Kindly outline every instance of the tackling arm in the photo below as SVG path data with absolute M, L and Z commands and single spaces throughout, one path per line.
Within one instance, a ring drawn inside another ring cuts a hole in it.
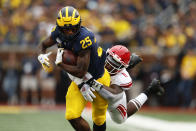
M 102 87 L 98 92 L 104 99 L 108 100 L 109 104 L 111 102 L 112 103 L 116 101 L 117 101 L 122 98 L 123 94 L 123 90 L 119 87 L 120 86 L 114 85 L 109 86 L 111 87 L 103 86 Z
M 88 84 L 100 94 L 104 99 L 108 100 L 108 102 L 114 102 L 122 98 L 123 94 L 123 91 L 121 87 L 117 85 L 114 84 L 110 85 L 110 87 L 105 86 L 100 83 L 99 82 L 95 80 L 90 80 L 92 81 L 87 81 L 87 85 Z
M 129 66 L 125 69 L 129 70 L 133 68 L 138 64 L 144 60 L 138 55 L 134 53 L 131 55 Z

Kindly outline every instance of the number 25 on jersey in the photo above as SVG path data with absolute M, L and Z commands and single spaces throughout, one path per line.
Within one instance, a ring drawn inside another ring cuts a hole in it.
M 86 38 L 80 41 L 80 44 L 82 44 L 82 48 L 84 49 L 93 44 L 92 43 L 92 42 L 90 38 L 89 37 L 88 35 Z

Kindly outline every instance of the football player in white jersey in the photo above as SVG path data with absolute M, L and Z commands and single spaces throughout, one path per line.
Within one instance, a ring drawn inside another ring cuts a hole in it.
M 95 80 L 91 81 L 81 88 L 86 88 L 82 90 L 81 91 L 81 92 L 86 100 L 88 101 L 92 101 L 92 92 L 88 89 L 92 87 L 94 91 L 95 90 L 104 98 L 108 101 L 108 110 L 111 117 L 113 121 L 120 124 L 121 123 L 125 122 L 127 118 L 139 110 L 146 101 L 147 100 L 149 95 L 153 94 L 157 94 L 161 95 L 164 93 L 164 89 L 160 86 L 160 81 L 154 78 L 148 87 L 143 93 L 139 94 L 136 98 L 132 99 L 127 103 L 125 91 L 130 89 L 132 85 L 132 80 L 129 74 L 126 69 L 126 68 L 130 68 L 131 65 L 132 67 L 141 61 L 140 57 L 134 54 L 130 57 L 131 54 L 129 50 L 125 47 L 121 45 L 117 45 L 107 50 L 107 56 L 105 64 L 105 68 L 107 69 L 111 76 L 111 83 L 110 87 L 103 86 L 103 85 Z M 85 86 L 88 84 L 90 86 Z

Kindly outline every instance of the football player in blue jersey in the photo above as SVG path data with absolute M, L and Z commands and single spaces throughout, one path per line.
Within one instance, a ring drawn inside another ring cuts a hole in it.
M 86 131 L 90 130 L 88 123 L 80 116 L 87 102 L 82 95 L 81 92 L 83 92 L 83 96 L 86 92 L 87 96 L 91 90 L 89 86 L 85 82 L 95 79 L 104 85 L 110 87 L 110 76 L 106 69 L 104 69 L 104 65 L 106 57 L 106 52 L 99 47 L 96 41 L 94 34 L 85 27 L 81 26 L 81 18 L 77 10 L 70 6 L 66 6 L 59 11 L 58 16 L 56 21 L 56 25 L 53 29 L 50 36 L 42 42 L 40 47 L 41 53 L 38 57 L 38 59 L 42 65 L 43 69 L 48 72 L 52 71 L 51 65 L 48 57 L 50 53 L 46 53 L 47 48 L 57 44 L 58 48 L 56 59 L 55 63 L 67 72 L 68 72 L 73 81 L 70 85 L 66 97 L 66 108 L 65 117 L 71 124 L 75 130 Z M 106 100 L 101 97 L 98 93 L 94 93 L 92 97 L 96 97 L 92 102 L 92 108 L 93 130 L 96 131 L 106 131 L 106 112 L 108 104 Z M 62 59 L 63 49 L 71 50 L 75 54 L 77 55 L 77 63 L 75 66 L 62 63 Z M 82 87 L 86 87 L 84 88 L 80 89 Z

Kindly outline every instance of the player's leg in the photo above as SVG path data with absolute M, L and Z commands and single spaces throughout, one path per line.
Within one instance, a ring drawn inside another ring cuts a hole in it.
M 147 96 L 143 93 L 142 92 L 139 96 L 134 99 L 130 100 L 127 104 L 127 116 L 129 117 L 138 111 L 145 102 L 147 100 Z
M 106 129 L 106 113 L 108 105 L 107 101 L 100 96 L 96 91 L 95 93 L 96 97 L 93 102 L 92 105 L 92 118 L 94 123 L 93 128 L 94 131 L 105 131 Z M 107 70 L 105 69 L 104 75 L 100 78 L 97 81 L 103 84 L 104 85 L 109 87 L 110 85 L 110 76 Z
M 164 89 L 162 86 L 161 88 L 160 81 L 156 79 L 153 79 L 148 87 L 148 89 L 147 87 L 144 91 L 144 93 L 139 94 L 137 97 L 129 101 L 129 103 L 127 105 L 127 111 L 128 117 L 130 116 L 139 110 L 147 100 L 150 95 L 154 94 L 159 95 L 163 95 L 164 91 Z
M 105 131 L 106 129 L 106 122 L 103 123 L 105 124 L 99 125 L 99 126 L 94 123 L 93 124 L 93 131 Z
M 119 94 L 118 93 L 119 97 L 117 95 L 115 96 L 119 98 L 112 102 L 109 102 L 109 105 L 108 110 L 112 120 L 117 123 L 120 124 L 126 121 L 127 117 L 127 101 L 126 97 L 125 92 L 123 92 Z
M 96 100 L 95 98 L 92 104 L 92 118 L 94 123 L 93 124 L 93 130 L 96 131 L 105 131 L 106 129 L 106 113 L 108 104 L 107 101 L 102 98 L 99 94 L 95 92 L 94 95 L 96 96 Z
M 81 117 L 80 117 L 78 118 L 77 118 L 69 120 L 69 121 L 73 128 L 77 131 L 91 131 L 90 127 L 87 121 L 85 120 Z
M 89 131 L 90 129 L 89 125 L 88 124 L 81 116 L 81 114 L 87 102 L 84 99 L 79 90 L 77 85 L 73 82 L 72 82 L 68 89 L 68 91 L 66 97 L 66 109 L 65 116 L 68 121 L 69 121 L 73 128 L 77 131 L 81 130 L 84 131 Z

